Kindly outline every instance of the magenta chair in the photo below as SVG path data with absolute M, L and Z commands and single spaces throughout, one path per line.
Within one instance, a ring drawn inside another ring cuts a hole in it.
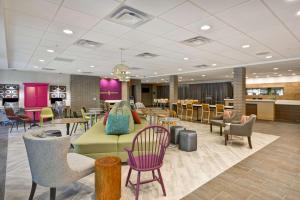
M 164 196 L 166 196 L 166 193 L 160 169 L 162 166 L 165 153 L 166 149 L 169 145 L 170 141 L 169 131 L 164 127 L 160 126 L 152 125 L 154 126 L 149 126 L 140 131 L 137 134 L 133 140 L 132 149 L 124 148 L 128 153 L 128 164 L 130 167 L 126 181 L 126 185 L 127 187 L 129 182 L 133 187 L 135 191 L 136 200 L 138 200 L 139 194 L 140 185 L 142 184 L 149 183 L 154 181 L 158 181 L 161 185 Z M 152 179 L 143 181 L 141 182 L 140 178 L 141 176 L 141 172 L 147 172 L 152 170 Z M 133 184 L 130 180 L 132 170 L 136 170 L 138 173 L 137 179 L 137 183 Z M 158 173 L 158 178 L 155 173 L 156 169 Z

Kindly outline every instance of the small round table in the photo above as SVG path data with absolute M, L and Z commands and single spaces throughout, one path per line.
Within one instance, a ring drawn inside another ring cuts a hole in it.
M 121 197 L 121 161 L 119 157 L 111 156 L 107 156 L 109 157 L 104 157 L 96 160 L 95 163 L 95 186 L 96 200 L 119 200 Z
M 176 125 L 176 121 L 177 122 L 180 120 L 178 118 L 170 117 L 166 117 L 159 120 L 162 122 L 162 125 L 167 125 L 167 129 L 170 130 L 170 125 Z
M 41 112 L 42 109 L 40 108 L 29 108 L 24 110 L 26 111 L 24 112 L 32 112 L 33 114 L 33 121 L 30 126 L 30 128 L 35 126 L 39 126 L 39 124 L 37 124 L 36 116 L 36 112 Z

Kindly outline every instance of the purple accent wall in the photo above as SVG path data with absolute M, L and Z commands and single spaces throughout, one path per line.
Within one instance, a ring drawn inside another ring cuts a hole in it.
M 101 79 L 100 82 L 100 100 L 121 100 L 121 83 L 119 80 L 113 79 Z

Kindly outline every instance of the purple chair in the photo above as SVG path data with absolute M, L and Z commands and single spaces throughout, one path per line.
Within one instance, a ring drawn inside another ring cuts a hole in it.
M 140 131 L 133 139 L 132 149 L 124 148 L 128 153 L 128 164 L 130 167 L 126 181 L 126 185 L 127 187 L 129 182 L 135 190 L 136 200 L 138 200 L 139 194 L 140 185 L 142 184 L 149 183 L 154 181 L 158 181 L 161 185 L 164 196 L 166 196 L 166 193 L 160 169 L 163 163 L 163 159 L 165 154 L 166 149 L 169 145 L 170 141 L 170 136 L 169 131 L 165 128 L 161 126 L 152 125 L 154 126 L 149 126 Z M 147 172 L 152 170 L 152 179 L 143 181 L 141 182 L 140 178 L 141 176 L 141 172 Z M 133 184 L 130 180 L 132 170 L 136 170 L 138 173 L 137 179 L 137 183 Z M 156 169 L 158 173 L 158 178 L 155 173 Z

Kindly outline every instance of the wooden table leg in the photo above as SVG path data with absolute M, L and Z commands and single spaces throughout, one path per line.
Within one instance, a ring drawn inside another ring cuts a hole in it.
M 70 131 L 69 133 L 70 129 L 70 123 L 68 123 L 67 122 L 66 127 L 67 131 L 66 129 L 67 135 L 70 135 Z

